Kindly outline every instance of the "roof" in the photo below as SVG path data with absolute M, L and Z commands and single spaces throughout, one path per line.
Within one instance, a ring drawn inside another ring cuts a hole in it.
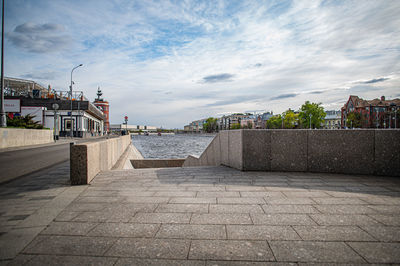
M 400 106 L 400 99 L 396 98 L 397 99 L 386 100 L 376 99 L 378 98 L 371 100 L 365 100 L 357 96 L 351 95 L 350 94 L 349 100 L 345 105 L 344 107 L 347 106 L 348 102 L 351 100 L 356 108 L 360 108 L 372 106 L 375 107 L 382 107 L 389 106 L 392 104 L 396 104 L 394 105 Z

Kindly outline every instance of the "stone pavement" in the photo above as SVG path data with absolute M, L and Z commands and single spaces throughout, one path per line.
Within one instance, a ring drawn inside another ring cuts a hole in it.
M 1 252 L 1 259 L 11 259 L 2 263 L 34 265 L 58 264 L 67 265 L 83 264 L 90 265 L 300 265 L 312 263 L 321 264 L 400 264 L 400 179 L 384 177 L 305 173 L 243 172 L 224 167 L 188 168 L 142 169 L 110 171 L 100 173 L 89 186 L 68 187 L 61 178 L 49 185 L 45 185 L 57 171 L 44 177 L 38 176 L 39 183 L 33 180 L 18 184 L 10 183 L 8 188 L 1 188 L 1 220 L 3 233 L 0 237 L 0 243 L 7 242 L 19 248 Z M 18 242 L 18 233 L 25 230 L 30 232 L 21 245 L 11 243 Z

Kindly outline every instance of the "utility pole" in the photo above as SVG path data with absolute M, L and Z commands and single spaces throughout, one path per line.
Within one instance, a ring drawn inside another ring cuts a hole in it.
M 1 48 L 1 86 L 1 101 L 0 120 L 0 127 L 7 127 L 7 122 L 5 113 L 4 102 L 4 1 L 6 0 L 2 0 L 2 29 Z
M 71 138 L 73 138 L 73 120 L 72 116 L 73 108 L 73 99 L 72 101 L 73 93 L 73 84 L 72 75 L 74 70 L 79 67 L 83 66 L 83 64 L 81 64 L 75 67 L 71 70 L 71 76 L 70 93 L 71 108 L 70 119 L 70 131 L 71 129 L 70 134 Z

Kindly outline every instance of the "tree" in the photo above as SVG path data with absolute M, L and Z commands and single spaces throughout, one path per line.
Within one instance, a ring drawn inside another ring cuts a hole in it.
M 309 128 L 310 126 L 310 118 L 311 120 L 311 127 L 314 128 L 320 128 L 322 123 L 324 122 L 324 117 L 325 119 L 326 113 L 325 114 L 324 109 L 321 105 L 321 103 L 311 103 L 307 100 L 301 107 L 299 115 L 299 119 L 301 124 L 303 128 Z
M 289 109 L 283 113 L 283 122 L 284 128 L 291 129 L 295 128 L 298 124 L 299 120 L 299 114 L 295 114 L 292 110 Z
M 271 118 L 267 120 L 266 124 L 266 128 L 271 129 L 277 129 L 282 128 L 282 119 L 281 115 L 275 115 L 277 116 L 272 116 Z
M 231 124 L 231 129 L 240 129 L 241 128 L 240 123 L 235 123 Z
M 347 127 L 355 128 L 359 128 L 362 127 L 362 121 L 363 117 L 362 116 L 359 112 L 356 112 L 352 111 L 354 112 L 349 112 L 347 116 Z
M 207 119 L 203 126 L 203 130 L 208 133 L 211 133 L 217 131 L 217 118 L 215 118 L 211 117 Z
M 33 129 L 43 129 L 43 125 L 42 125 L 37 121 L 33 121 L 33 118 L 36 116 L 32 116 L 28 114 L 29 115 L 23 116 L 15 116 L 12 118 L 7 117 L 7 126 L 11 127 L 15 127 Z

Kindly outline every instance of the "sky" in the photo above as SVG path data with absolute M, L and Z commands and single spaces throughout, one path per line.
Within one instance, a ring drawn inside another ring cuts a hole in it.
M 194 120 L 210 117 L 218 117 L 229 113 L 270 111 L 280 113 L 290 108 L 296 111 L 306 101 L 321 103 L 325 110 L 339 110 L 348 99 L 349 95 L 357 95 L 365 99 L 378 98 L 384 94 L 387 98 L 400 98 L 400 0 L 388 0 L 320 1 L 316 0 L 286 1 L 229 0 L 225 1 L 115 0 L 5 0 L 5 76 L 33 80 L 45 86 L 50 85 L 57 90 L 68 90 L 72 68 L 80 64 L 84 65 L 73 72 L 74 90 L 83 91 L 87 98 L 94 100 L 98 86 L 103 92 L 103 97 L 110 102 L 110 120 L 112 124 L 122 123 L 125 115 L 129 117 L 129 124 L 152 125 L 165 128 L 180 128 Z

